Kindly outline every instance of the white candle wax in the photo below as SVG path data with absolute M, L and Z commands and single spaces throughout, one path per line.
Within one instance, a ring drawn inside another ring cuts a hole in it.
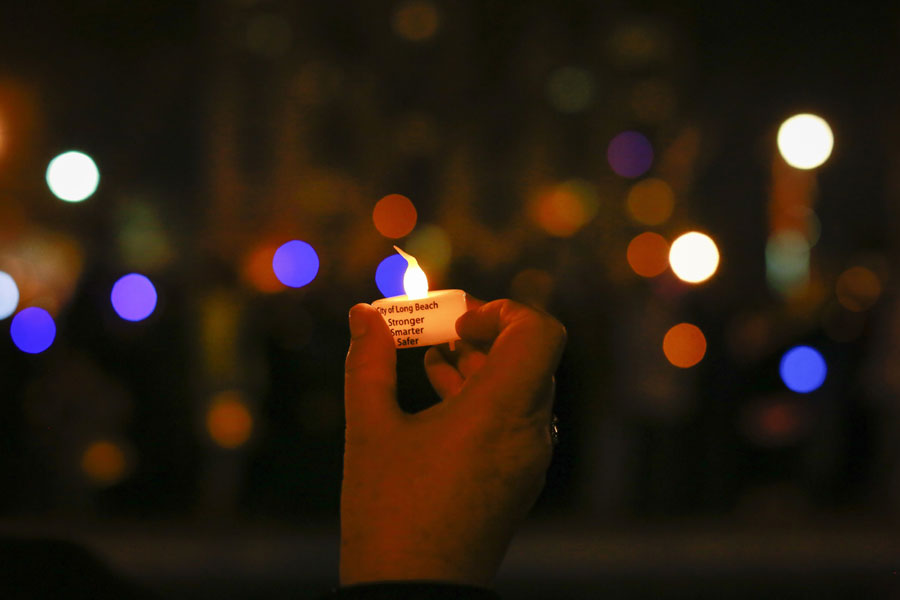
M 459 340 L 455 326 L 456 321 L 467 309 L 465 291 L 453 289 L 432 291 L 428 292 L 426 298 L 410 299 L 405 295 L 386 298 L 372 302 L 372 306 L 376 308 L 385 320 L 395 341 L 396 348 L 406 348 L 427 346 Z

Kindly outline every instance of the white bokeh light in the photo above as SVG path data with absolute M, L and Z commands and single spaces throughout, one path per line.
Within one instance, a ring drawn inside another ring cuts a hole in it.
M 14 313 L 19 301 L 19 290 L 13 278 L 5 272 L 0 271 L 0 320 L 7 318 Z
M 777 144 L 781 155 L 788 164 L 796 168 L 805 170 L 815 168 L 823 164 L 830 157 L 834 143 L 832 131 L 826 120 L 812 114 L 798 114 L 787 119 L 779 128 L 777 139 Z
M 719 253 L 715 242 L 707 235 L 697 232 L 689 232 L 680 236 L 672 243 L 669 253 L 669 262 L 673 271 L 678 278 L 689 283 L 698 283 L 709 279 L 717 270 L 719 263 Z
M 49 162 L 46 174 L 46 181 L 52 193 L 61 200 L 72 202 L 80 202 L 92 195 L 97 189 L 99 182 L 99 171 L 93 159 L 84 153 L 76 151 L 68 151 L 59 155 Z

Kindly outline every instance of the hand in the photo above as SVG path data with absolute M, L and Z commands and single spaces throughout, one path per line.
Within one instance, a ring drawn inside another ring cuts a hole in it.
M 346 363 L 345 388 L 346 432 L 341 509 L 342 534 L 340 580 L 342 585 L 386 580 L 434 580 L 489 586 L 516 528 L 540 494 L 552 453 L 549 427 L 552 416 L 553 375 L 565 343 L 565 330 L 553 317 L 508 300 L 497 300 L 471 309 L 456 322 L 460 340 L 455 352 L 434 347 L 425 354 L 426 374 L 443 401 L 415 415 L 401 411 L 396 400 L 396 350 L 387 325 L 376 310 L 363 303 L 350 310 L 351 343 Z

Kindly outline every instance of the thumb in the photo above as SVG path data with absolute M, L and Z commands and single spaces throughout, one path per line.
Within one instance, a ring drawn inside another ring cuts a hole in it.
M 398 416 L 401 412 L 396 401 L 396 352 L 394 340 L 384 320 L 377 310 L 367 304 L 357 304 L 350 310 L 349 319 L 351 341 L 345 364 L 345 409 L 347 425 L 364 431 L 371 428 L 379 429 Z

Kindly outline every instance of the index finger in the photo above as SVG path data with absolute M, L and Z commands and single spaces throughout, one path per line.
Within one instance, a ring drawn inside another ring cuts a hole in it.
M 561 323 L 549 315 L 510 300 L 496 300 L 469 311 L 457 320 L 457 331 L 461 338 L 472 343 L 490 345 L 490 349 L 484 366 L 467 381 L 467 386 L 479 386 L 497 402 L 525 414 L 541 408 L 546 401 L 546 396 L 543 392 L 557 367 L 566 341 L 566 332 Z

